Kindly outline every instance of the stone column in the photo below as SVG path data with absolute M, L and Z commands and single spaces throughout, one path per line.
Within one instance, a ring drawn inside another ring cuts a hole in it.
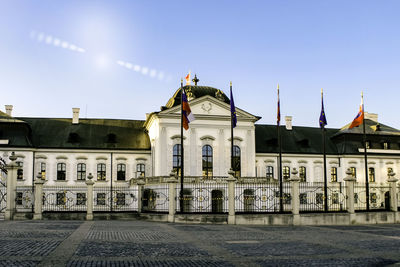
M 17 157 L 16 157 L 14 152 L 12 152 L 11 156 L 8 158 L 12 161 L 6 166 L 7 172 L 7 188 L 6 205 L 5 216 L 5 220 L 12 220 L 15 210 L 15 198 L 17 175 L 17 165 L 15 161 L 16 161 Z
M 140 213 L 142 212 L 142 204 L 143 190 L 145 183 L 145 181 L 141 178 L 137 180 L 137 191 L 138 189 L 137 197 L 138 205 L 137 212 Z
M 37 176 L 37 178 L 34 183 L 35 187 L 34 204 L 34 212 L 33 219 L 36 220 L 42 220 L 43 197 L 43 186 L 45 182 L 46 181 L 41 178 L 43 178 L 40 172 L 39 172 Z
M 398 207 L 397 190 L 397 183 L 398 179 L 394 178 L 395 174 L 394 172 L 390 172 L 389 175 L 389 177 L 387 181 L 390 185 L 390 210 L 393 211 L 397 212 L 398 211 Z
M 87 211 L 86 220 L 93 220 L 93 206 L 94 202 L 93 193 L 93 189 L 94 181 L 92 181 L 93 176 L 90 172 L 87 178 L 88 178 L 85 183 L 86 183 L 87 187 Z
M 228 183 L 228 211 L 229 209 L 228 218 L 228 224 L 234 224 L 236 223 L 235 218 L 235 189 L 236 179 L 234 176 L 234 172 L 231 168 L 228 173 L 228 177 L 227 181 Z
M 291 200 L 293 219 L 293 225 L 299 225 L 301 224 L 300 220 L 300 216 L 299 212 L 300 204 L 299 184 L 300 178 L 297 176 L 298 172 L 296 168 L 293 168 L 292 173 L 292 175 L 289 181 L 291 185 Z
M 346 202 L 347 210 L 350 216 L 350 223 L 351 223 L 355 220 L 355 216 L 354 197 L 354 184 L 356 180 L 352 175 L 350 168 L 349 167 L 346 171 L 347 176 L 344 179 L 346 187 Z
M 176 185 L 178 181 L 178 180 L 175 176 L 175 172 L 171 171 L 170 176 L 166 181 L 168 184 L 169 189 L 168 190 L 169 205 L 168 222 L 173 222 L 175 221 L 176 205 Z

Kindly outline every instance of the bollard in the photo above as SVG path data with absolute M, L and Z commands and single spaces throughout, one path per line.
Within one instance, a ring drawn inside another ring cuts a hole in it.
M 87 211 L 86 220 L 93 220 L 93 206 L 94 202 L 93 193 L 93 189 L 94 181 L 92 181 L 93 176 L 90 172 L 87 178 L 89 179 L 85 182 L 87 186 Z
M 34 183 L 35 185 L 34 207 L 34 212 L 33 219 L 36 220 L 42 220 L 43 199 L 43 186 L 46 181 L 41 178 L 43 178 L 41 172 L 39 172 L 37 176 L 37 178 Z
M 175 176 L 175 172 L 171 171 L 170 176 L 167 180 L 168 186 L 169 186 L 168 195 L 169 201 L 169 205 L 168 222 L 173 222 L 175 221 L 176 205 L 176 184 L 178 181 Z
M 289 180 L 291 184 L 291 200 L 293 219 L 293 225 L 299 225 L 301 224 L 299 210 L 300 206 L 300 202 L 299 185 L 300 178 L 297 176 L 298 172 L 296 168 L 293 168 L 292 172 L 292 176 Z
M 16 162 L 17 157 L 16 157 L 14 152 L 13 151 L 11 155 L 9 158 L 11 162 L 6 166 L 7 172 L 7 192 L 6 201 L 5 220 L 12 220 L 15 210 L 15 200 L 16 196 L 15 194 L 16 190 L 17 172 L 17 166 L 15 160 Z
M 227 178 L 228 186 L 228 207 L 229 211 L 228 216 L 228 224 L 234 224 L 236 223 L 235 212 L 235 190 L 236 178 L 232 175 L 234 175 L 234 172 L 231 168 L 228 172 L 228 180 Z

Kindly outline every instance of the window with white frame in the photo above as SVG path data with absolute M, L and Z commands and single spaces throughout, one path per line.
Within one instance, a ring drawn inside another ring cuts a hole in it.
M 46 179 L 46 163 L 42 162 L 40 164 L 40 173 L 42 177 L 42 179 Z
M 136 167 L 137 175 L 137 177 L 145 177 L 145 164 L 143 163 L 138 163 Z
M 337 167 L 331 167 L 331 182 L 337 182 Z
M 97 164 L 97 180 L 100 181 L 105 181 L 106 179 L 106 164 L 102 163 L 98 163 L 100 164 Z
M 57 166 L 57 180 L 60 181 L 66 180 L 66 164 L 64 163 L 58 163 Z
M 78 163 L 77 166 L 77 180 L 81 180 L 81 181 L 86 179 L 86 164 L 84 163 Z
M 126 165 L 122 163 L 118 164 L 117 165 L 117 180 L 120 181 L 124 181 L 126 178 Z
M 299 172 L 300 182 L 306 182 L 306 167 L 304 166 L 300 166 L 299 168 Z
M 273 166 L 266 166 L 266 178 L 269 179 L 274 179 L 274 170 Z
M 202 149 L 202 169 L 203 177 L 207 179 L 210 178 L 212 178 L 213 174 L 213 150 L 211 146 L 209 145 L 204 145 Z

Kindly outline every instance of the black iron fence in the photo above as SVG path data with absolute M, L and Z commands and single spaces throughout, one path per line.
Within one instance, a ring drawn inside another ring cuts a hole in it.
M 324 183 L 320 182 L 300 182 L 299 185 L 300 212 L 321 212 L 325 211 L 325 201 L 327 201 L 328 211 L 346 211 L 346 194 L 344 185 L 341 183 L 337 183 L 327 186 L 327 196 L 325 196 L 324 189 Z
M 29 212 L 33 211 L 34 203 L 34 196 L 33 187 L 31 186 L 17 186 L 16 189 L 16 193 L 15 206 L 17 211 L 20 212 Z
M 168 196 L 169 186 L 166 182 L 162 184 L 155 184 L 145 185 L 143 190 L 142 201 L 142 211 L 145 212 L 168 212 L 169 210 L 169 201 L 170 201 Z
M 195 180 L 184 184 L 183 194 L 181 196 L 181 188 L 179 183 L 176 188 L 177 202 L 177 211 L 185 213 L 228 213 L 228 183 L 221 181 L 210 180 L 200 181 Z
M 390 209 L 390 185 L 373 184 L 369 183 L 369 204 L 370 210 L 386 210 Z M 366 183 L 355 183 L 354 190 L 354 200 L 355 210 L 359 210 L 359 211 L 367 209 L 366 192 Z
M 235 208 L 236 212 L 241 213 L 256 213 L 263 212 L 267 213 L 290 212 L 291 210 L 292 199 L 291 194 L 291 187 L 290 183 L 286 182 L 282 183 L 283 188 L 282 197 L 283 210 L 280 210 L 280 200 L 281 196 L 280 191 L 280 187 L 279 183 L 275 182 L 268 182 L 266 183 L 238 183 L 235 188 Z
M 87 188 L 82 186 L 47 186 L 43 188 L 43 211 L 58 211 L 56 212 L 65 211 L 87 211 Z
M 6 197 L 7 195 L 6 178 L 6 173 L 0 170 L 0 213 L 1 213 L 5 212 L 7 204 L 6 201 L 7 201 Z
M 117 186 L 110 187 L 100 186 L 95 186 L 93 189 L 93 195 L 94 199 L 93 209 L 95 211 L 111 212 L 132 211 L 137 211 L 138 207 L 138 191 L 137 187 Z

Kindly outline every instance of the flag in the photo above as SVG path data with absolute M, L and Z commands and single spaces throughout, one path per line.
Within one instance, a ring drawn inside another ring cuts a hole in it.
M 186 82 L 186 85 L 190 85 L 191 82 L 190 79 L 191 74 L 190 76 L 190 70 L 189 72 L 185 78 Z
M 184 89 L 182 87 L 183 92 L 182 99 L 182 106 L 183 124 L 183 128 L 186 130 L 190 129 L 189 128 L 189 123 L 196 119 L 191 111 L 187 98 L 186 94 Z
M 326 116 L 324 110 L 323 95 L 322 88 L 321 91 L 321 95 L 322 105 L 321 112 L 320 116 L 319 121 L 320 128 L 324 128 L 327 124 Z
M 277 110 L 277 124 L 279 127 L 280 123 L 280 116 L 281 118 L 280 109 L 280 105 L 279 90 L 279 85 L 278 83 L 277 89 L 278 95 Z
M 236 109 L 235 108 L 233 96 L 232 91 L 232 86 L 231 84 L 230 91 L 230 100 L 231 116 L 232 124 L 232 128 L 235 128 L 237 123 Z
M 357 115 L 354 119 L 350 126 L 349 125 L 349 129 L 356 127 L 362 124 L 364 120 L 364 110 L 363 99 L 363 95 L 361 95 L 361 102 L 359 111 Z

